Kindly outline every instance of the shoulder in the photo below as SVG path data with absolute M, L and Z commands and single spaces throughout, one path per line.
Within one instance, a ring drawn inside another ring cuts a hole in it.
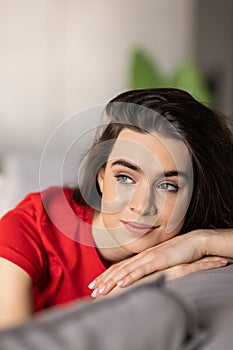
M 46 213 L 46 203 L 51 199 L 56 197 L 60 190 L 58 187 L 51 187 L 47 189 L 40 192 L 35 192 L 27 194 L 16 206 L 5 214 L 1 219 L 1 223 L 6 222 L 9 218 L 11 219 L 15 217 L 21 217 L 25 220 L 30 217 L 36 221 L 41 222 L 45 219 Z M 71 190 L 65 189 L 64 191 L 69 198 L 68 194 Z
M 51 247 L 55 245 L 55 241 L 59 245 L 63 246 L 64 242 L 64 235 L 60 234 L 65 232 L 65 236 L 71 238 L 74 236 L 74 231 L 77 226 L 76 212 L 81 213 L 83 218 L 89 211 L 76 204 L 73 198 L 73 190 L 66 188 L 52 187 L 43 191 L 29 194 L 13 209 L 3 216 L 0 221 L 0 256 L 4 257 L 22 268 L 30 275 L 33 281 L 37 281 L 41 276 L 41 271 L 43 271 L 47 260 L 47 252 L 51 240 Z
M 39 237 L 44 234 L 45 230 L 44 231 L 45 226 L 48 228 L 53 226 L 54 220 L 56 221 L 57 215 L 64 219 L 65 207 L 71 207 L 72 203 L 72 190 L 67 188 L 51 187 L 40 192 L 30 193 L 14 208 L 3 216 L 0 221 L 0 231 L 1 239 L 7 239 L 8 235 L 15 237 L 24 235 L 28 237 L 33 235 L 39 240 Z
M 76 241 L 75 237 L 78 231 L 86 232 L 89 228 L 92 223 L 92 218 L 94 210 L 92 208 L 83 206 L 83 205 L 76 203 L 73 197 L 74 191 L 73 189 L 65 188 L 61 188 L 55 187 L 41 193 L 41 198 L 43 205 L 46 214 L 44 222 L 45 225 L 53 225 L 59 232 L 64 234 L 69 238 Z
M 75 202 L 74 198 L 73 200 L 74 189 L 69 188 L 57 187 L 50 187 L 46 189 L 39 192 L 30 193 L 23 198 L 18 204 L 1 218 L 1 221 L 5 221 L 9 216 L 13 216 L 17 215 L 22 216 L 30 216 L 42 222 L 51 214 L 53 214 L 55 210 L 63 211 L 67 207 L 71 208 L 74 211 L 81 216 L 88 216 L 92 212 L 91 208 L 83 206 Z
M 85 207 L 75 202 L 73 198 L 74 190 L 69 188 L 55 187 L 51 187 L 43 191 L 29 194 L 12 210 L 3 216 L 0 222 L 0 235 L 7 239 L 8 233 L 11 237 L 34 236 L 37 241 L 42 240 L 43 242 L 43 237 L 49 233 L 47 232 L 52 232 L 57 235 L 63 233 L 68 237 L 72 239 L 78 230 L 91 225 L 93 210 L 89 207 Z
M 73 197 L 75 190 L 70 188 L 56 187 L 52 187 L 40 193 L 40 200 L 47 217 L 48 219 L 53 221 L 56 220 L 60 221 L 62 220 L 67 221 L 71 220 L 75 217 L 83 221 L 89 221 L 91 218 L 93 213 L 93 209 L 89 207 L 86 207 L 76 202 Z

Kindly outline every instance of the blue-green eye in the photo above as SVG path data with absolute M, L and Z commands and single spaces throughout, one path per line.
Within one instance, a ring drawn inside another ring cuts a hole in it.
M 162 182 L 159 186 L 158 184 L 158 188 L 164 191 L 173 192 L 177 192 L 179 190 L 179 186 L 177 186 L 177 185 L 165 182 L 163 184 Z
M 128 176 L 127 175 L 119 174 L 121 175 L 117 175 L 115 176 L 118 182 L 120 182 L 122 184 L 134 184 L 134 180 Z

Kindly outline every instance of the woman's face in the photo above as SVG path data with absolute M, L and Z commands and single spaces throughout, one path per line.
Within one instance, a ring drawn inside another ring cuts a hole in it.
M 126 257 L 156 245 L 173 237 L 179 233 L 183 226 L 186 212 L 190 201 L 192 189 L 192 169 L 189 154 L 183 142 L 169 138 L 164 138 L 155 134 L 144 134 L 125 128 L 120 133 L 109 156 L 106 166 L 98 172 L 98 181 L 102 196 L 101 211 L 98 218 L 98 226 L 104 229 L 105 234 L 111 236 L 111 241 L 115 241 L 115 246 L 123 247 L 124 251 L 128 253 Z

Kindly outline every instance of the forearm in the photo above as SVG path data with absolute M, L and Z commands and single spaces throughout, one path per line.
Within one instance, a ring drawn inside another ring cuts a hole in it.
M 209 229 L 193 231 L 194 234 L 198 234 L 202 236 L 200 241 L 202 245 L 202 249 L 204 253 L 204 255 L 214 255 L 226 257 L 231 258 L 233 258 L 233 229 L 232 228 L 228 229 Z
M 89 288 L 93 289 L 92 295 L 96 297 L 99 293 L 103 294 L 107 294 L 117 285 L 121 287 L 125 287 L 130 285 L 141 279 L 145 276 L 150 275 L 159 271 L 172 273 L 172 279 L 189 274 L 194 272 L 221 267 L 225 265 L 228 261 L 233 262 L 233 229 L 207 229 L 198 229 L 175 237 L 142 252 L 133 257 L 124 260 L 113 265 L 100 275 L 91 283 Z M 208 260 L 202 260 L 206 258 Z

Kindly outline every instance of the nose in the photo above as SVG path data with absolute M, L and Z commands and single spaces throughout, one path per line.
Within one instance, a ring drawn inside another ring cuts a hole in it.
M 130 210 L 140 215 L 156 215 L 158 211 L 155 201 L 155 197 L 153 193 L 153 191 L 143 188 L 143 189 L 134 191 L 130 204 Z

